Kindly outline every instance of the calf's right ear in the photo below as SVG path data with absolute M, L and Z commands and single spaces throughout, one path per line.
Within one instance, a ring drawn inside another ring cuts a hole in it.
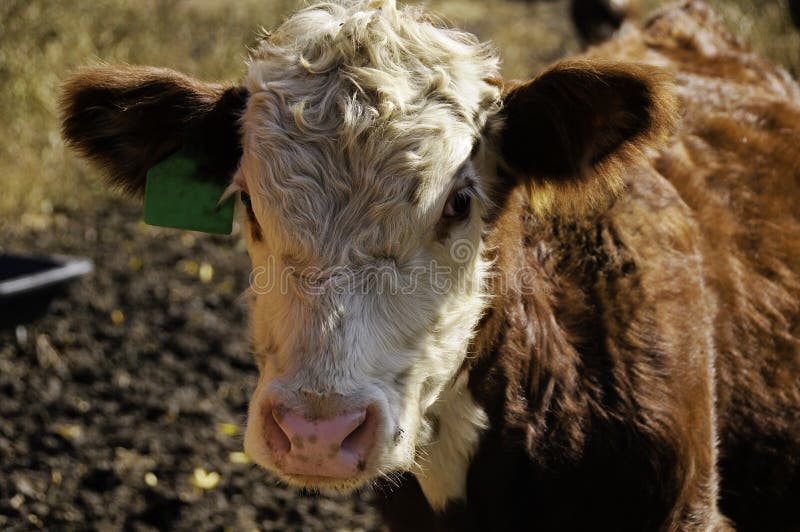
M 577 60 L 558 63 L 531 81 L 510 86 L 505 94 L 502 114 L 504 122 L 499 138 L 501 156 L 510 174 L 530 187 L 532 208 L 547 209 L 553 206 L 576 208 L 592 205 L 623 188 L 623 175 L 630 164 L 642 159 L 646 148 L 659 146 L 673 129 L 677 118 L 677 103 L 668 73 L 658 68 L 642 64 Z
M 229 180 L 241 157 L 241 141 L 238 121 L 245 107 L 248 95 L 245 88 L 205 83 L 180 73 L 163 68 L 119 66 L 101 66 L 81 70 L 65 83 L 61 104 L 63 123 L 62 129 L 65 139 L 83 155 L 99 165 L 111 184 L 137 196 L 143 193 L 148 170 L 187 143 L 202 156 L 207 174 L 221 180 Z

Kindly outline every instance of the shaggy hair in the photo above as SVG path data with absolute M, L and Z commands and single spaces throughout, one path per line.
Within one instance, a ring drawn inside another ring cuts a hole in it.
M 259 189 L 251 195 L 268 199 L 270 212 L 277 214 L 293 238 L 320 250 L 326 241 L 334 244 L 333 256 L 341 249 L 342 236 L 329 234 L 363 226 L 365 215 L 374 222 L 363 242 L 365 247 L 377 247 L 390 240 L 381 229 L 383 221 L 393 215 L 396 224 L 409 210 L 402 207 L 410 202 L 431 207 L 443 185 L 442 180 L 454 175 L 472 148 L 463 139 L 478 140 L 488 116 L 498 110 L 501 91 L 488 79 L 497 76 L 499 61 L 489 46 L 479 43 L 473 35 L 444 27 L 415 7 L 396 8 L 394 1 L 361 1 L 326 2 L 298 12 L 267 37 L 253 54 L 244 83 L 251 95 L 245 118 L 245 158 L 242 165 L 247 183 Z M 418 224 L 418 220 L 403 220 L 398 225 L 409 227 Z M 386 250 L 388 256 L 401 250 Z M 462 130 L 452 131 L 455 123 Z

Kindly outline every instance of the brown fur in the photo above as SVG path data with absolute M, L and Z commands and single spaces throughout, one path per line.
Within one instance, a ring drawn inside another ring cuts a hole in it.
M 590 51 L 585 61 L 642 61 L 665 67 L 675 81 L 682 120 L 669 140 L 646 149 L 647 161 L 628 161 L 620 175 L 627 190 L 589 215 L 542 214 L 531 209 L 522 186 L 511 192 L 496 219 L 487 241 L 496 251 L 497 278 L 521 280 L 497 295 L 479 330 L 468 369 L 472 394 L 486 408 L 491 424 L 469 469 L 467 501 L 455 504 L 427 526 L 440 529 L 543 530 L 787 530 L 800 530 L 800 244 L 800 99 L 797 84 L 781 69 L 750 53 L 703 3 L 688 0 L 653 16 L 643 29 Z M 410 529 L 413 510 L 407 510 L 397 529 Z M 409 479 L 403 490 L 416 491 L 415 482 Z
M 143 193 L 147 170 L 185 144 L 204 159 L 208 177 L 228 182 L 242 154 L 237 119 L 244 107 L 248 95 L 243 88 L 204 83 L 172 70 L 149 67 L 102 66 L 81 70 L 65 84 L 62 100 L 64 136 L 81 154 L 103 167 L 112 184 L 134 194 Z

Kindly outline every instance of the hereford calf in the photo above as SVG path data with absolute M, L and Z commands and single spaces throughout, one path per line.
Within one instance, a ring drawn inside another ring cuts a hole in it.
M 79 150 L 105 167 L 113 184 L 141 192 L 147 170 L 184 144 L 204 154 L 209 172 L 240 193 L 246 209 L 245 234 L 253 266 L 252 331 L 260 377 L 251 402 L 244 448 L 253 460 L 292 484 L 325 491 L 347 490 L 388 479 L 384 508 L 396 525 L 487 530 L 729 530 L 796 530 L 800 525 L 800 201 L 800 89 L 783 70 L 751 54 L 701 2 L 681 2 L 653 16 L 641 31 L 632 31 L 581 58 L 560 62 L 527 83 L 503 82 L 493 50 L 466 33 L 446 28 L 416 8 L 399 9 L 389 0 L 325 3 L 299 11 L 266 39 L 250 59 L 242 86 L 209 85 L 165 69 L 103 66 L 81 72 L 66 85 L 64 135 Z

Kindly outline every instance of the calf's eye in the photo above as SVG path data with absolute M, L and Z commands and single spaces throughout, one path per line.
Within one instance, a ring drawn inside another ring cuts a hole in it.
M 251 235 L 254 240 L 258 241 L 262 241 L 262 233 L 254 212 L 250 196 L 243 189 L 240 193 L 240 198 L 244 206 L 245 206 L 247 218 L 250 223 Z
M 241 190 L 240 194 L 241 200 L 244 205 L 248 211 L 249 212 L 253 212 L 253 210 L 251 200 L 249 194 Z
M 466 219 L 469 215 L 471 206 L 472 194 L 468 187 L 453 192 L 448 199 L 443 211 L 442 218 L 447 221 L 458 221 Z

